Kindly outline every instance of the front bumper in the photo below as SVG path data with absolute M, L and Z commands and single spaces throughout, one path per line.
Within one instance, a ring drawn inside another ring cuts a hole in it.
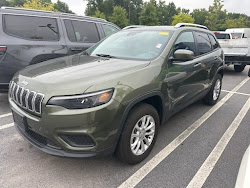
M 59 148 L 54 147 L 54 148 L 49 145 L 46 145 L 41 143 L 35 139 L 31 137 L 28 133 L 23 130 L 15 123 L 15 127 L 16 129 L 22 137 L 32 145 L 38 149 L 42 151 L 51 155 L 63 157 L 69 157 L 80 158 L 84 158 L 98 156 L 104 156 L 113 153 L 113 147 L 111 147 L 105 150 L 96 152 L 79 152 L 65 151 Z
M 9 101 L 13 112 L 15 123 L 15 127 L 22 137 L 35 147 L 42 151 L 52 155 L 68 157 L 91 157 L 101 155 L 107 155 L 114 152 L 117 142 L 117 134 L 119 127 L 119 123 L 121 118 L 117 112 L 120 105 L 121 104 L 114 100 L 104 106 L 100 106 L 95 109 L 88 109 L 83 113 L 78 111 L 73 111 L 54 106 L 47 106 L 42 117 L 35 116 L 24 110 L 13 102 L 11 98 Z M 93 145 L 83 146 L 74 145 L 68 142 L 60 135 L 86 135 L 93 141 Z

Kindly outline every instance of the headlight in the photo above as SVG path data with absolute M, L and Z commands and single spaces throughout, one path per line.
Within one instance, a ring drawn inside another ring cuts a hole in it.
M 106 103 L 109 102 L 112 97 L 114 90 L 115 89 L 109 89 L 105 90 L 96 92 L 79 95 L 67 96 L 63 96 L 53 97 L 49 100 L 47 104 L 49 105 L 53 105 L 60 106 L 64 107 L 68 109 L 82 109 L 89 108 L 101 105 Z

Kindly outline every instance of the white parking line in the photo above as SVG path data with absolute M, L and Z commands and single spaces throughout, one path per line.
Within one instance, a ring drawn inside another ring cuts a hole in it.
M 248 78 L 245 79 L 229 93 L 223 98 L 214 106 L 200 118 L 195 122 L 176 138 L 168 145 L 162 150 L 143 166 L 139 169 L 133 174 L 125 181 L 117 188 L 132 188 L 134 187 L 145 177 L 162 161 L 168 156 L 184 141 L 198 128 L 213 114 L 228 100 L 232 97 L 234 93 L 232 92 L 235 92 L 241 88 L 250 78 L 246 77 Z
M 14 123 L 9 123 L 11 124 L 5 124 L 7 125 L 0 126 L 0 130 L 1 130 L 15 126 L 14 125 Z
M 225 133 L 223 135 L 217 144 L 208 157 L 192 179 L 187 187 L 188 188 L 201 188 L 205 182 L 207 178 L 213 169 L 222 154 L 226 147 L 232 137 L 250 108 L 250 97 L 236 117 Z
M 8 114 L 4 114 L 0 115 L 0 119 L 1 118 L 7 117 L 12 115 L 12 113 L 6 113 Z
M 234 92 L 226 90 L 220 90 L 223 92 L 227 92 L 228 93 L 232 92 L 232 93 L 241 95 L 250 96 L 250 94 L 242 93 L 238 92 Z

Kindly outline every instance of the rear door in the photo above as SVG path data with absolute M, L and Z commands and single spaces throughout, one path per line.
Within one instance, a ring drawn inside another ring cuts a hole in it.
M 211 39 L 209 36 L 211 34 L 196 31 L 195 34 L 197 43 L 198 51 L 198 58 L 200 59 L 200 63 L 201 73 L 200 75 L 205 89 L 209 87 L 211 83 L 211 74 L 215 74 L 214 73 L 217 69 L 217 63 L 219 62 L 220 56 L 220 52 L 219 52 L 217 47 L 215 46 L 219 44 L 213 44 L 212 46 Z
M 0 31 L 0 46 L 6 46 L 5 51 L 2 47 L 2 54 L 0 54 L 1 61 L 0 62 L 0 84 L 4 84 L 8 83 L 16 72 L 21 69 L 29 65 L 41 62 L 46 60 L 63 56 L 67 54 L 66 44 L 63 37 L 62 33 L 62 29 L 59 20 L 58 16 L 54 16 L 46 17 L 48 16 L 30 15 L 15 15 L 6 13 L 1 16 L 4 17 L 0 20 L 0 24 L 3 26 L 3 30 Z
M 66 37 L 66 42 L 69 50 L 68 53 L 69 55 L 79 53 L 86 50 L 87 49 L 92 46 L 100 40 L 100 38 L 96 23 L 94 22 L 87 21 L 83 20 L 78 20 L 62 19 L 63 24 L 64 22 Z

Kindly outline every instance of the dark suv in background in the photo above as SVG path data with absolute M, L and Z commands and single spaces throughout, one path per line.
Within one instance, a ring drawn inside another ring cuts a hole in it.
M 5 7 L 0 8 L 0 91 L 3 91 L 7 89 L 10 80 L 17 71 L 29 65 L 39 63 L 46 60 L 73 54 L 79 53 L 87 49 L 102 39 L 120 30 L 119 27 L 105 20 L 97 18 L 77 16 L 72 14 L 60 13 L 16 8 Z

